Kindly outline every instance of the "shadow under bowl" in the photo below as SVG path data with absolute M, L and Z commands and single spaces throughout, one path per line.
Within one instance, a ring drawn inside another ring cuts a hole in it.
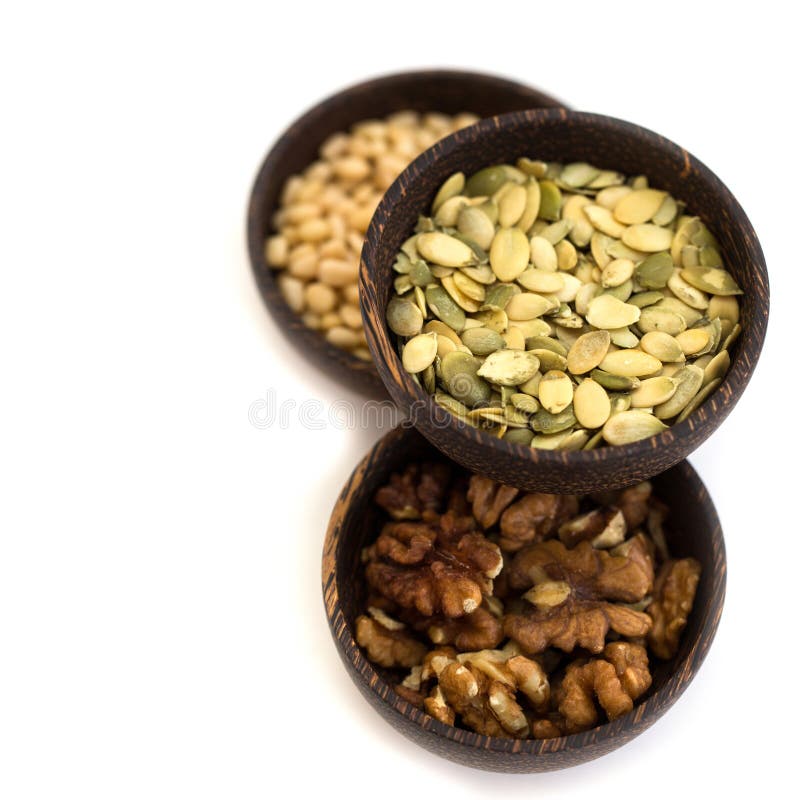
M 280 204 L 280 194 L 289 176 L 300 173 L 318 157 L 319 148 L 331 134 L 348 130 L 353 124 L 365 119 L 382 118 L 400 110 L 431 111 L 452 114 L 471 112 L 481 117 L 517 110 L 540 107 L 556 108 L 563 105 L 560 101 L 531 87 L 492 75 L 464 71 L 432 70 L 399 73 L 373 79 L 337 92 L 310 109 L 287 128 L 268 153 L 258 171 L 250 196 L 247 220 L 247 240 L 251 267 L 264 302 L 283 333 L 302 355 L 331 377 L 352 389 L 372 397 L 385 398 L 386 392 L 374 365 L 328 343 L 322 334 L 307 327 L 285 301 L 277 285 L 274 272 L 265 259 L 264 240 L 273 232 L 272 219 Z
M 684 149 L 653 132 L 624 121 L 600 115 L 561 109 L 518 112 L 484 120 L 444 139 L 419 156 L 391 186 L 378 207 L 367 232 L 360 269 L 360 296 L 368 343 L 378 371 L 391 397 L 435 447 L 471 470 L 519 488 L 557 493 L 578 493 L 623 487 L 646 479 L 678 463 L 701 444 L 723 422 L 741 396 L 752 375 L 764 341 L 769 310 L 769 283 L 763 252 L 746 213 L 720 179 Z M 500 440 L 487 433 L 463 424 L 437 404 L 402 367 L 394 334 L 387 328 L 385 312 L 393 286 L 393 262 L 402 243 L 412 234 L 419 214 L 425 213 L 442 182 L 457 170 L 469 175 L 488 165 L 514 161 L 521 156 L 559 162 L 585 161 L 630 175 L 645 174 L 653 185 L 686 202 L 691 213 L 700 216 L 719 240 L 729 269 L 745 293 L 740 297 L 742 333 L 731 351 L 732 366 L 718 389 L 684 421 L 651 438 L 625 445 L 570 452 L 541 450 Z
M 675 703 L 697 673 L 714 639 L 723 607 L 726 581 L 726 557 L 722 531 L 713 503 L 695 470 L 685 461 L 653 479 L 654 493 L 670 507 L 666 536 L 674 557 L 695 557 L 703 567 L 693 609 L 681 639 L 679 651 L 671 661 L 653 663 L 653 685 L 628 715 L 584 733 L 546 740 L 523 740 L 488 737 L 441 723 L 408 703 L 393 691 L 390 675 L 371 663 L 353 639 L 355 620 L 366 606 L 366 589 L 360 557 L 362 548 L 373 541 L 386 517 L 373 502 L 374 493 L 396 472 L 402 471 L 409 463 L 422 460 L 446 460 L 422 436 L 412 429 L 396 428 L 380 440 L 360 462 L 341 491 L 331 517 L 323 549 L 322 584 L 326 613 L 337 650 L 353 682 L 372 707 L 392 726 L 423 748 L 459 764 L 490 771 L 518 773 L 551 771 L 580 764 L 616 750 L 650 727 Z

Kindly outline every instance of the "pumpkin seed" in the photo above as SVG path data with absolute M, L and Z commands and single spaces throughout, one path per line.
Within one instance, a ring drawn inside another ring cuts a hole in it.
M 538 449 L 551 450 L 559 449 L 564 442 L 569 438 L 569 432 L 552 434 L 542 434 L 533 436 L 530 447 Z
M 469 197 L 484 196 L 490 196 L 509 180 L 515 179 L 510 167 L 503 165 L 497 165 L 484 168 L 475 173 L 466 181 L 463 193 Z
M 564 239 L 570 232 L 573 226 L 573 221 L 570 219 L 562 219 L 535 231 L 534 234 L 540 236 L 549 242 L 554 246 Z
M 744 294 L 727 270 L 711 267 L 701 267 L 682 268 L 680 275 L 685 281 L 697 289 L 710 294 L 723 296 Z
M 662 331 L 650 331 L 643 336 L 640 341 L 641 348 L 647 353 L 657 358 L 662 362 L 682 362 L 686 359 L 679 341 L 671 335 Z
M 424 261 L 418 260 L 413 263 L 408 274 L 412 282 L 415 287 L 423 287 L 436 281 L 428 266 Z
M 590 164 L 583 162 L 577 162 L 565 165 L 559 177 L 562 184 L 571 188 L 579 188 L 585 186 L 590 183 L 599 176 L 600 170 Z
M 605 188 L 598 192 L 595 198 L 597 204 L 602 206 L 612 211 L 620 201 L 624 197 L 633 191 L 631 187 L 623 185 L 613 186 Z
M 597 330 L 579 336 L 567 354 L 566 363 L 568 369 L 574 375 L 581 375 L 591 371 L 599 365 L 605 357 L 608 351 L 611 339 L 609 332 L 605 330 Z
M 687 325 L 685 319 L 673 311 L 662 307 L 660 303 L 654 306 L 649 306 L 641 310 L 641 314 L 637 324 L 640 330 L 646 334 L 652 332 L 662 332 L 674 336 L 686 329 Z
M 464 345 L 475 355 L 483 356 L 488 355 L 493 352 L 505 348 L 506 344 L 502 336 L 497 332 L 486 327 L 479 327 L 464 331 L 461 337 Z
M 459 274 L 464 275 L 476 282 L 486 286 L 494 285 L 495 281 L 495 276 L 488 264 L 483 264 L 476 267 L 470 267 L 462 268 L 457 272 L 452 273 L 455 275 Z
M 623 348 L 636 348 L 639 344 L 639 339 L 629 328 L 625 327 L 625 328 L 614 329 L 609 331 L 611 338 L 611 342 L 618 347 Z
M 727 373 L 730 367 L 730 357 L 727 350 L 722 350 L 717 355 L 713 356 L 704 368 L 703 386 L 704 386 L 717 380 L 721 380 Z
M 538 397 L 538 389 L 542 374 L 539 370 L 531 379 L 530 379 L 517 387 L 521 393 L 525 393 L 534 397 Z
M 567 272 L 575 267 L 578 262 L 578 255 L 575 246 L 569 241 L 565 239 L 559 242 L 555 246 L 555 250 L 557 257 L 557 265 L 558 269 Z M 576 289 L 582 284 L 578 279 L 573 276 L 569 276 L 577 283 Z
M 541 191 L 538 182 L 534 179 L 530 179 L 525 186 L 526 196 L 525 208 L 516 226 L 525 233 L 530 229 L 536 220 L 539 213 L 541 198 Z
M 519 170 L 526 174 L 538 178 L 542 178 L 546 176 L 548 172 L 548 165 L 546 162 L 539 160 L 533 160 L 526 157 L 522 157 L 517 160 L 516 165 Z
M 562 216 L 565 221 L 571 221 L 571 228 L 568 232 L 573 244 L 578 247 L 584 247 L 590 242 L 594 232 L 594 227 L 582 209 L 591 203 L 590 199 L 582 195 L 575 194 L 568 198 L 562 209 Z
M 469 408 L 473 408 L 488 401 L 492 393 L 491 386 L 477 374 L 481 363 L 470 354 L 456 351 L 446 355 L 442 358 L 440 368 L 442 381 L 451 396 Z
M 624 303 L 610 294 L 601 294 L 589 302 L 586 317 L 587 321 L 594 327 L 608 330 L 625 327 L 638 321 L 642 312 L 638 307 Z
M 511 428 L 529 428 L 529 423 L 528 416 L 524 413 L 518 410 L 512 405 L 507 405 L 505 409 L 505 423 Z
M 621 302 L 625 303 L 631 295 L 633 291 L 633 282 L 629 279 L 618 286 L 609 288 L 603 290 L 603 294 L 614 297 Z
M 525 350 L 525 338 L 520 328 L 511 325 L 507 331 L 501 334 L 506 346 L 510 349 Z
M 520 288 L 516 284 L 502 283 L 495 283 L 486 290 L 484 304 L 481 310 L 498 309 L 504 309 L 511 298 L 516 294 L 520 293 Z
M 671 224 L 675 218 L 678 212 L 678 204 L 672 196 L 667 195 L 656 213 L 652 216 L 652 222 L 657 225 L 664 226 Z
M 504 228 L 513 226 L 517 224 L 525 211 L 527 199 L 527 194 L 526 187 L 521 185 L 516 184 L 510 186 L 498 203 L 498 223 Z
M 517 386 L 532 378 L 539 368 L 539 359 L 533 354 L 527 351 L 511 350 L 506 349 L 495 352 L 488 356 L 477 371 L 478 375 L 496 384 L 508 386 Z
M 612 416 L 605 424 L 603 428 L 603 437 L 610 445 L 623 445 L 651 437 L 667 429 L 665 424 L 648 412 L 636 409 L 621 412 Z
M 599 205 L 589 204 L 584 207 L 583 211 L 595 229 L 606 235 L 615 239 L 621 238 L 626 231 L 625 226 L 619 223 L 609 209 Z
M 538 433 L 549 434 L 558 433 L 572 428 L 577 423 L 572 404 L 557 414 L 552 414 L 542 407 L 535 413 L 531 419 L 530 424 L 534 431 Z
M 567 363 L 566 358 L 550 349 L 542 348 L 537 348 L 527 351 L 539 359 L 541 371 L 558 370 L 564 371 L 567 367 Z
M 735 324 L 725 340 L 722 345 L 721 349 L 725 350 L 729 350 L 733 344 L 738 338 L 742 330 L 741 325 Z
M 601 285 L 606 288 L 610 288 L 617 287 L 630 280 L 634 272 L 634 263 L 629 259 L 615 259 L 602 269 L 601 278 Z
M 631 248 L 618 239 L 613 239 L 607 247 L 607 253 L 612 258 L 627 258 L 638 264 L 646 258 L 647 253 Z
M 446 201 L 462 193 L 465 185 L 465 176 L 463 172 L 456 172 L 447 179 L 440 187 L 431 205 L 431 211 L 435 214 Z
M 553 245 L 546 239 L 540 236 L 535 236 L 530 239 L 529 251 L 531 263 L 539 270 L 551 272 L 556 272 L 558 268 L 558 258 Z
M 660 370 L 662 365 L 658 359 L 643 351 L 635 348 L 608 353 L 599 365 L 601 369 L 611 374 L 626 377 L 640 377 L 654 374 Z
M 551 326 L 544 320 L 540 318 L 514 321 L 513 326 L 519 328 L 526 340 L 529 336 L 540 335 L 549 335 L 553 332 Z
M 575 301 L 578 291 L 583 284 L 579 279 L 574 276 L 567 273 L 559 273 L 563 284 L 563 288 L 554 294 L 558 300 L 565 303 L 571 303 Z M 561 244 L 570 244 L 561 242 Z
M 526 349 L 531 350 L 544 349 L 549 350 L 561 356 L 566 357 L 568 352 L 566 347 L 558 341 L 546 335 L 533 335 L 526 338 L 525 343 Z
M 408 274 L 401 274 L 395 279 L 393 284 L 396 295 L 402 295 L 412 290 L 414 285 Z
M 657 405 L 665 402 L 672 397 L 676 390 L 677 383 L 673 378 L 661 376 L 647 379 L 642 381 L 641 385 L 631 393 L 631 404 L 633 408 L 651 408 Z
M 527 237 L 518 228 L 510 228 L 498 230 L 492 241 L 489 254 L 489 260 L 492 270 L 500 281 L 506 282 L 515 280 L 527 268 L 530 252 L 530 247 Z
M 458 271 L 453 274 L 452 279 L 453 284 L 459 289 L 462 294 L 479 303 L 483 303 L 485 296 L 485 289 L 483 285 L 475 281 L 464 273 L 464 271 Z
M 420 333 L 423 323 L 423 315 L 417 304 L 396 296 L 389 301 L 386 312 L 387 325 L 395 334 L 405 337 L 411 337 Z
M 648 291 L 646 292 L 640 292 L 633 295 L 627 301 L 629 304 L 634 305 L 642 309 L 658 302 L 664 297 L 663 293 L 658 291 Z
M 495 226 L 485 211 L 478 207 L 467 206 L 462 209 L 458 215 L 457 230 L 463 235 L 468 237 L 478 245 L 485 250 L 489 249 L 495 234 Z
M 703 292 L 686 282 L 680 273 L 676 271 L 672 274 L 667 283 L 668 287 L 674 294 L 681 301 L 692 308 L 702 310 L 707 308 L 709 304 L 708 296 Z
M 600 369 L 594 369 L 591 373 L 590 377 L 606 389 L 610 391 L 620 391 L 625 392 L 637 388 L 641 382 L 639 378 L 615 375 Z
M 420 373 L 432 364 L 437 354 L 437 333 L 419 334 L 410 339 L 403 348 L 402 357 L 403 367 L 410 373 Z
M 552 309 L 552 305 L 550 301 L 540 295 L 529 292 L 525 292 L 513 296 L 506 306 L 505 310 L 510 320 L 527 320 L 536 318 L 544 314 Z
M 448 199 L 438 208 L 433 217 L 435 224 L 441 227 L 455 227 L 461 210 L 469 205 L 469 199 L 461 195 L 457 195 Z
M 676 382 L 676 390 L 670 399 L 665 402 L 654 407 L 653 412 L 658 419 L 669 419 L 679 414 L 700 389 L 702 385 L 704 374 L 702 369 L 693 365 L 687 365 L 675 373 L 672 379 Z
M 689 356 L 701 353 L 707 346 L 710 340 L 709 332 L 701 328 L 694 328 L 679 333 L 675 338 L 681 347 L 684 355 Z
M 643 288 L 652 289 L 663 289 L 674 272 L 674 265 L 671 257 L 668 252 L 660 252 L 648 256 L 636 266 L 635 273 L 636 280 Z
M 553 181 L 547 180 L 543 180 L 539 182 L 540 192 L 540 206 L 538 216 L 542 219 L 552 221 L 559 220 L 562 201 L 561 191 Z
M 702 387 L 681 412 L 674 422 L 677 424 L 684 421 L 687 417 L 703 404 L 708 397 L 713 393 L 722 382 L 722 378 L 717 378 Z
M 517 283 L 530 291 L 544 293 L 556 293 L 564 288 L 564 278 L 562 274 L 554 271 L 550 271 L 534 268 L 530 268 L 525 270 L 517 279 Z
M 438 334 L 440 343 L 442 338 L 446 338 L 451 341 L 454 345 L 461 345 L 462 341 L 456 332 L 450 327 L 438 320 L 430 320 L 423 326 L 423 332 L 428 333 L 434 332 Z
M 453 414 L 462 417 L 467 415 L 469 410 L 465 405 L 451 396 L 443 392 L 436 392 L 434 395 L 434 401 L 439 405 L 451 412 Z
M 591 450 L 595 449 L 598 445 L 602 443 L 603 439 L 602 433 L 602 429 L 597 431 L 594 435 L 590 437 L 582 449 L 587 450 Z
M 503 437 L 505 441 L 525 446 L 530 446 L 533 434 L 529 429 L 510 429 Z
M 428 233 L 422 233 L 417 237 L 416 246 L 419 253 L 426 260 L 445 267 L 458 267 L 476 265 L 478 261 L 472 249 L 456 238 L 440 232 L 435 231 Z
M 608 249 L 615 240 L 604 234 L 597 231 L 592 235 L 590 242 L 590 247 L 592 256 L 597 264 L 602 269 L 613 260 L 611 255 L 608 253 Z
M 514 407 L 520 411 L 528 415 L 536 413 L 539 409 L 539 402 L 528 394 L 522 393 L 515 393 L 511 395 L 511 401 Z
M 602 288 L 599 284 L 591 282 L 589 283 L 584 283 L 581 288 L 577 291 L 575 299 L 575 309 L 579 315 L 586 316 L 588 312 L 589 305 L 593 299 L 601 294 Z
M 621 236 L 622 241 L 626 246 L 642 252 L 649 253 L 659 252 L 670 248 L 672 242 L 673 234 L 671 230 L 649 223 L 630 225 Z
M 665 192 L 647 188 L 647 189 L 634 190 L 619 200 L 613 211 L 614 216 L 621 224 L 630 225 L 645 223 L 652 219 L 661 206 L 666 196 Z
M 542 406 L 552 414 L 557 414 L 564 410 L 573 400 L 573 386 L 568 374 L 558 370 L 552 370 L 544 373 L 539 386 L 539 400 Z
M 428 286 L 425 291 L 425 296 L 429 309 L 444 323 L 457 332 L 461 331 L 464 327 L 465 321 L 464 311 L 455 303 L 447 292 L 440 286 Z
M 630 409 L 631 405 L 631 398 L 630 394 L 619 394 L 613 393 L 608 395 L 611 405 L 611 415 L 617 414 Z
M 718 318 L 729 320 L 735 324 L 739 322 L 740 315 L 738 302 L 735 296 L 727 296 L 715 295 L 710 298 L 707 310 L 707 314 L 710 319 Z
M 689 327 L 697 323 L 703 316 L 699 311 L 691 307 L 677 297 L 667 296 L 656 306 L 659 308 L 669 310 L 679 315 L 684 321 L 687 327 Z
M 610 416 L 611 410 L 611 403 L 605 390 L 598 382 L 586 377 L 574 391 L 574 413 L 579 424 L 588 429 L 594 429 L 602 427 Z
M 436 373 L 433 364 L 431 364 L 422 371 L 419 375 L 423 387 L 428 394 L 434 394 L 436 389 Z M 445 340 L 449 344 L 453 344 L 448 341 L 450 340 Z M 437 344 L 437 353 L 438 351 L 438 342 Z

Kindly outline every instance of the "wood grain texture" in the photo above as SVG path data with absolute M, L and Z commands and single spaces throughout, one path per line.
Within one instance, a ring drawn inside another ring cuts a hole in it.
M 360 562 L 361 548 L 376 537 L 384 517 L 372 501 L 375 491 L 386 482 L 391 473 L 418 459 L 444 458 L 417 432 L 408 428 L 398 428 L 386 435 L 364 457 L 346 483 L 332 513 L 324 545 L 322 564 L 322 587 L 329 624 L 339 654 L 349 674 L 364 697 L 385 720 L 411 740 L 435 754 L 470 767 L 499 772 L 542 772 L 573 766 L 604 755 L 625 744 L 656 722 L 679 698 L 699 669 L 715 636 L 725 598 L 726 560 L 723 536 L 714 506 L 696 472 L 684 461 L 653 480 L 656 494 L 672 507 L 666 533 L 674 556 L 697 558 L 703 568 L 694 608 L 675 658 L 654 667 L 652 687 L 630 714 L 582 734 L 547 740 L 517 740 L 483 736 L 439 722 L 398 697 L 385 677 L 369 662 L 353 639 L 354 620 L 363 609 L 366 592 Z
M 284 334 L 300 353 L 331 377 L 355 390 L 372 397 L 386 398 L 386 391 L 374 365 L 329 344 L 321 334 L 306 327 L 286 303 L 277 287 L 274 273 L 265 260 L 264 240 L 273 230 L 271 220 L 279 205 L 280 192 L 287 178 L 300 172 L 318 157 L 318 149 L 331 133 L 347 130 L 354 123 L 367 118 L 381 118 L 399 110 L 438 111 L 452 115 L 466 110 L 482 117 L 526 108 L 561 107 L 561 102 L 533 88 L 494 76 L 479 73 L 455 71 L 420 71 L 389 75 L 352 86 L 327 98 L 300 117 L 284 132 L 266 156 L 257 174 L 250 196 L 247 221 L 247 242 L 252 270 L 264 302 Z
M 484 120 L 439 142 L 409 166 L 388 191 L 376 211 L 366 237 L 360 271 L 360 295 L 368 342 L 380 375 L 393 399 L 430 441 L 456 461 L 473 470 L 521 488 L 559 493 L 580 493 L 602 488 L 618 488 L 646 479 L 678 463 L 703 442 L 723 422 L 741 396 L 752 375 L 765 338 L 769 308 L 769 285 L 766 265 L 758 239 L 743 209 L 722 182 L 704 165 L 676 144 L 646 129 L 613 118 L 562 109 L 519 112 Z M 462 424 L 432 401 L 402 368 L 395 340 L 385 323 L 385 310 L 392 287 L 392 262 L 401 243 L 412 233 L 418 214 L 427 209 L 441 182 L 458 169 L 468 174 L 490 164 L 512 161 L 523 155 L 543 160 L 586 161 L 631 175 L 646 174 L 654 185 L 687 202 L 692 213 L 700 215 L 719 239 L 730 270 L 744 290 L 741 317 L 743 332 L 731 351 L 732 367 L 718 389 L 688 419 L 653 438 L 627 445 L 574 452 L 538 450 L 502 441 L 487 433 Z

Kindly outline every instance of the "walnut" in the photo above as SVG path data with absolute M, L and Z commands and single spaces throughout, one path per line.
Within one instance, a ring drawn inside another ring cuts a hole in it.
M 490 612 L 485 599 L 483 605 L 471 613 L 456 619 L 452 619 L 445 617 L 434 619 L 427 627 L 427 634 L 431 641 L 437 645 L 453 644 L 461 651 L 472 651 L 495 648 L 499 645 L 503 638 L 503 627 L 498 615 Z
M 556 532 L 560 524 L 576 514 L 578 509 L 578 499 L 571 495 L 556 495 L 540 493 L 529 493 L 508 507 L 501 517 L 499 545 L 508 552 L 516 552 L 526 545 L 547 538 Z
M 426 698 L 425 694 L 418 690 L 413 689 L 401 683 L 394 686 L 395 692 L 401 697 L 415 707 L 421 710 L 424 710 L 424 702 Z
M 562 697 L 559 703 L 559 711 L 566 721 L 565 729 L 568 734 L 583 731 L 598 725 L 599 717 L 595 699 L 610 721 L 632 710 L 634 701 L 649 688 L 651 681 L 646 650 L 640 646 L 621 642 L 617 642 L 607 646 L 603 653 L 604 658 L 597 658 L 584 662 L 576 661 L 567 668 L 562 684 Z
M 406 609 L 413 609 L 426 616 L 442 614 L 453 619 L 475 611 L 485 595 L 491 595 L 493 586 L 492 580 L 501 570 L 503 562 L 499 549 L 475 528 L 475 521 L 470 517 L 459 517 L 449 511 L 440 517 L 436 523 L 406 522 L 387 523 L 373 546 L 366 549 L 366 578 L 371 587 Z
M 590 541 L 594 547 L 604 549 L 613 547 L 623 542 L 627 532 L 627 527 L 624 516 L 621 510 L 613 508 L 606 509 L 596 509 L 565 522 L 558 528 L 558 538 L 569 548 L 582 541 Z
M 532 737 L 535 739 L 543 739 L 556 738 L 564 735 L 564 729 L 565 723 L 562 717 L 558 714 L 552 714 L 545 718 L 529 720 Z
M 444 463 L 427 464 L 411 465 L 401 474 L 396 473 L 391 476 L 389 484 L 379 489 L 375 496 L 375 502 L 389 513 L 396 520 L 413 520 L 422 518 L 425 512 L 438 512 L 450 481 L 450 468 Z
M 519 490 L 496 482 L 489 478 L 473 474 L 470 480 L 467 498 L 472 503 L 472 512 L 478 522 L 485 530 L 491 528 L 496 524 L 504 510 L 511 504 L 518 494 Z
M 427 652 L 425 645 L 418 641 L 406 630 L 403 624 L 391 619 L 377 609 L 370 609 L 371 617 L 359 616 L 356 621 L 356 640 L 360 646 L 366 650 L 370 660 L 379 665 L 386 668 L 404 667 L 408 668 L 421 664 Z
M 647 609 L 647 614 L 652 618 L 653 624 L 648 636 L 648 642 L 654 654 L 662 659 L 670 659 L 677 653 L 680 636 L 687 623 L 687 619 L 692 609 L 701 571 L 700 563 L 692 558 L 668 561 L 660 568 L 655 585 L 653 602 Z
M 652 491 L 652 484 L 646 481 L 637 485 L 623 490 L 614 504 L 623 513 L 628 530 L 634 531 L 644 523 L 647 518 Z
M 652 587 L 653 577 L 652 562 L 643 536 L 638 536 L 623 545 L 624 552 L 613 554 L 593 548 L 589 542 L 582 542 L 572 549 L 567 549 L 559 540 L 550 540 L 527 547 L 515 556 L 508 568 L 510 587 L 518 590 L 533 587 L 523 596 L 531 605 L 521 613 L 509 613 L 505 615 L 504 631 L 528 653 L 539 653 L 552 646 L 570 653 L 577 645 L 597 654 L 603 649 L 608 631 L 612 630 L 623 636 L 643 636 L 650 630 L 651 620 L 646 614 L 628 608 L 620 603 L 633 603 L 642 599 Z

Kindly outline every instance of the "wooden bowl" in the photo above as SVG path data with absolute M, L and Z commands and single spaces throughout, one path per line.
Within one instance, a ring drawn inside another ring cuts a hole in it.
M 366 236 L 360 270 L 360 294 L 368 343 L 380 375 L 393 399 L 436 447 L 471 470 L 521 488 L 559 493 L 583 493 L 601 488 L 618 488 L 646 479 L 678 463 L 703 442 L 729 414 L 750 380 L 764 342 L 769 308 L 768 276 L 763 253 L 749 220 L 731 193 L 708 168 L 674 143 L 648 130 L 613 118 L 561 109 L 518 112 L 485 120 L 448 137 L 418 157 L 390 187 L 376 211 Z M 727 267 L 743 288 L 741 319 L 743 331 L 731 353 L 732 367 L 715 393 L 685 421 L 652 438 L 625 445 L 573 452 L 539 450 L 499 440 L 487 433 L 461 424 L 433 401 L 402 367 L 395 338 L 385 323 L 385 311 L 393 284 L 392 263 L 402 242 L 411 234 L 419 213 L 427 210 L 438 187 L 449 175 L 460 170 L 468 175 L 487 165 L 515 160 L 523 155 L 542 160 L 587 161 L 631 175 L 646 174 L 653 185 L 689 202 L 691 211 L 701 217 L 718 237 L 728 260 Z
M 271 220 L 278 207 L 281 190 L 287 178 L 300 172 L 318 157 L 319 146 L 333 133 L 348 130 L 354 123 L 369 118 L 383 118 L 398 110 L 437 111 L 449 114 L 472 112 L 481 117 L 528 108 L 561 106 L 561 102 L 533 88 L 494 76 L 479 73 L 437 70 L 393 74 L 355 85 L 328 97 L 295 121 L 281 136 L 269 152 L 258 171 L 249 201 L 247 235 L 251 266 L 264 302 L 286 337 L 320 369 L 353 389 L 375 397 L 386 397 L 386 391 L 373 364 L 362 360 L 328 343 L 321 334 L 308 328 L 286 303 L 277 286 L 274 273 L 265 259 L 264 240 L 273 231 Z
M 386 516 L 372 501 L 375 491 L 386 482 L 393 471 L 401 471 L 408 463 L 421 459 L 445 459 L 415 430 L 397 428 L 380 440 L 358 465 L 346 483 L 333 510 L 324 546 L 322 572 L 324 600 L 331 632 L 348 673 L 364 697 L 382 717 L 405 736 L 435 754 L 464 765 L 497 772 L 542 772 L 573 766 L 604 755 L 632 740 L 659 719 L 681 695 L 698 671 L 715 636 L 724 601 L 726 577 L 725 545 L 717 514 L 704 486 L 692 467 L 685 461 L 653 479 L 655 493 L 672 507 L 666 530 L 674 556 L 697 558 L 703 569 L 693 609 L 675 659 L 655 666 L 652 687 L 629 714 L 585 733 L 547 740 L 518 740 L 489 737 L 443 724 L 408 703 L 395 693 L 387 675 L 370 663 L 353 638 L 355 618 L 364 610 L 366 589 L 360 560 L 361 548 L 375 538 Z

